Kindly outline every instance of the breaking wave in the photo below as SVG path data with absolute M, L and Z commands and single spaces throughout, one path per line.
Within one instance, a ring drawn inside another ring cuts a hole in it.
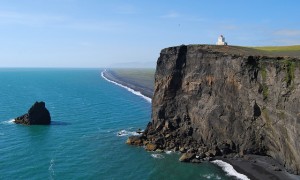
M 122 130 L 118 132 L 117 131 L 117 136 L 138 136 L 142 134 L 135 131 L 132 131 Z
M 151 154 L 152 157 L 158 159 L 163 159 L 165 157 L 161 154 Z
M 1 124 L 13 124 L 15 120 L 16 119 L 9 119 L 11 120 L 3 121 L 2 120 Z
M 165 151 L 166 154 L 172 154 L 174 152 L 172 151 Z
M 239 173 L 233 168 L 233 166 L 221 160 L 215 160 L 211 162 L 219 166 L 226 172 L 228 176 L 235 176 L 237 179 L 242 180 L 250 180 L 246 175 Z
M 53 179 L 53 176 L 55 176 L 54 167 L 55 164 L 54 159 L 50 159 L 52 160 L 50 161 L 48 170 L 50 174 L 50 179 Z
M 201 176 L 207 179 L 219 180 L 222 179 L 220 176 L 213 174 L 208 174 Z

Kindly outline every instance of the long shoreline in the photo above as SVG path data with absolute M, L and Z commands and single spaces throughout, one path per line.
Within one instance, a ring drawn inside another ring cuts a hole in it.
M 249 179 L 254 180 L 299 180 L 300 176 L 294 175 L 287 172 L 284 167 L 277 162 L 275 160 L 268 156 L 250 155 L 246 155 L 243 157 L 235 158 L 231 158 L 217 157 L 216 159 L 222 160 L 223 161 L 233 166 L 234 169 L 238 172 L 247 176 Z
M 101 72 L 101 76 L 106 80 L 129 91 L 130 92 L 145 99 L 147 101 L 151 103 L 152 99 L 151 99 L 153 92 L 149 92 L 149 90 L 147 90 L 143 87 L 138 85 L 138 84 L 129 83 L 122 79 L 122 80 L 114 75 L 110 72 L 106 70 L 105 70 Z
M 261 180 L 282 180 L 280 179 L 289 180 L 299 180 L 300 176 L 294 175 L 287 172 L 284 167 L 271 158 L 266 156 L 247 155 L 242 158 L 231 158 L 217 157 L 214 159 L 224 161 L 223 166 L 217 163 L 213 163 L 219 166 L 230 176 L 234 176 L 238 178 L 238 176 L 242 179 Z M 151 103 L 151 99 L 146 91 L 137 84 L 130 84 L 133 82 L 127 82 L 123 79 L 117 77 L 109 71 L 104 70 L 101 74 L 103 78 L 110 82 L 122 87 L 135 94 L 142 97 Z M 230 164 L 240 175 L 236 176 L 232 174 L 232 172 L 226 164 Z M 244 174 L 248 178 L 242 178 Z

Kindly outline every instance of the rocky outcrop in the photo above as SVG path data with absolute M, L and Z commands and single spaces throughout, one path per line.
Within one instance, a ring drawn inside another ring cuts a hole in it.
M 45 104 L 44 102 L 35 102 L 35 104 L 27 111 L 29 112 L 19 117 L 15 118 L 15 121 L 13 121 L 17 124 L 34 125 L 48 125 L 51 123 L 51 119 L 49 111 L 46 109 Z
M 271 156 L 284 166 L 290 173 L 300 174 L 300 84 L 300 59 L 288 57 L 274 57 L 260 56 L 258 52 L 251 52 L 246 49 L 232 46 L 191 45 L 187 46 L 182 46 L 163 49 L 157 62 L 154 95 L 152 101 L 152 120 L 148 125 L 144 133 L 140 138 L 144 145 L 148 143 L 155 144 L 156 148 L 170 150 L 181 151 L 185 156 L 180 160 L 189 161 L 219 155 L 231 155 L 242 156 L 246 154 L 255 154 Z

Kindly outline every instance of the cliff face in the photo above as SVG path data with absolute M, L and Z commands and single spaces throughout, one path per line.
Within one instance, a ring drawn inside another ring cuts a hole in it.
M 201 157 L 234 153 L 239 154 L 254 154 L 269 155 L 284 165 L 289 172 L 300 175 L 300 67 L 300 59 L 279 57 L 253 56 L 241 51 L 237 51 L 237 47 L 225 46 L 191 45 L 163 49 L 157 62 L 154 94 L 152 102 L 152 121 L 148 125 L 143 136 L 144 144 L 150 146 L 161 149 L 172 149 L 189 153 L 191 160 L 196 155 Z

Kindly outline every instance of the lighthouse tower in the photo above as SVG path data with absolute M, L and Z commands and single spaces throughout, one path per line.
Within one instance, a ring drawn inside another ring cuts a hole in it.
M 222 35 L 221 34 L 218 38 L 218 40 L 216 44 L 217 45 L 227 45 L 227 42 L 225 42 L 225 37 Z

